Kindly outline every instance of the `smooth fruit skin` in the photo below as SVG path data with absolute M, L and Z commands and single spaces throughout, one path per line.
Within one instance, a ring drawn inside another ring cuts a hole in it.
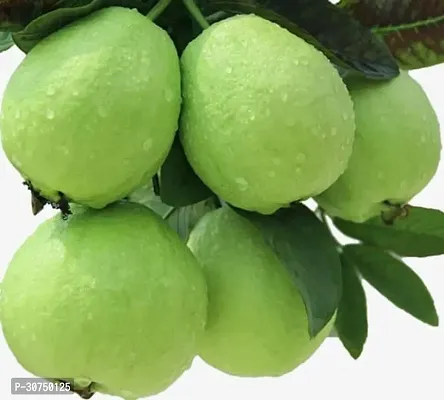
M 181 139 L 190 164 L 202 180 L 217 194 L 229 203 L 244 209 L 269 214 L 293 201 L 310 197 L 323 191 L 334 182 L 344 170 L 351 152 L 354 135 L 353 106 L 345 86 L 337 72 L 324 55 L 306 42 L 275 24 L 254 15 L 243 15 L 226 19 L 211 26 L 186 47 L 181 59 L 183 88 L 183 110 L 181 120 Z
M 100 208 L 127 195 L 156 172 L 166 157 L 177 128 L 181 101 L 179 60 L 173 43 L 167 33 L 137 11 L 118 7 L 111 7 L 100 10 L 61 29 L 40 42 L 26 57 L 9 82 L 3 98 L 1 128 L 3 148 L 7 156 L 18 171 L 49 199 L 56 200 L 60 191 L 73 201 L 96 208 Z
M 384 201 L 397 205 L 407 203 L 427 185 L 434 175 L 440 162 L 441 144 L 439 120 L 424 90 L 407 72 L 401 71 L 401 75 L 387 82 L 355 81 L 348 84 L 349 90 L 354 103 L 356 124 L 356 135 L 353 152 L 345 172 L 329 189 L 315 199 L 330 215 L 357 222 L 363 222 L 370 218 L 379 214 L 386 208 Z
M 208 287 L 209 304 L 206 331 L 199 347 L 199 356 L 212 366 L 226 373 L 238 376 L 249 377 L 281 376 L 291 371 L 308 359 L 328 335 L 331 330 L 333 321 L 328 324 L 315 339 L 310 340 L 308 330 L 308 320 L 303 300 L 290 275 L 269 246 L 265 242 L 260 232 L 249 222 L 227 207 L 209 213 L 203 217 L 192 232 L 188 244 L 204 269 Z
M 176 380 L 190 365 L 196 353 L 196 344 L 204 329 L 207 303 L 206 283 L 200 267 L 188 248 L 170 228 L 147 207 L 130 203 L 113 205 L 99 211 L 90 209 L 83 212 L 78 212 L 66 221 L 57 216 L 45 222 L 30 236 L 13 257 L 4 277 L 1 294 L 2 326 L 7 343 L 21 365 L 35 375 L 52 378 L 73 378 L 94 381 L 94 390 L 128 398 L 138 398 L 161 392 Z

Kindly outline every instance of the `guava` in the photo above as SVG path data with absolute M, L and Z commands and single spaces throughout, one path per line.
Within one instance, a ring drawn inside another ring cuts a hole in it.
M 197 174 L 208 187 L 230 204 L 248 210 L 269 214 L 293 201 L 307 198 L 320 193 L 333 183 L 344 170 L 351 152 L 354 135 L 354 118 L 352 102 L 345 86 L 335 68 L 323 54 L 305 41 L 274 23 L 253 15 L 238 15 L 213 24 L 188 45 L 181 58 L 182 76 L 183 108 L 180 125 L 181 138 L 187 158 Z
M 65 380 L 70 379 L 79 385 L 91 382 L 91 390 L 133 399 L 159 393 L 171 385 L 190 365 L 197 352 L 197 343 L 204 330 L 207 308 L 206 283 L 201 268 L 186 245 L 156 214 L 146 207 L 127 202 L 113 204 L 101 210 L 80 208 L 66 220 L 58 215 L 40 225 L 16 252 L 6 272 L 2 283 L 1 304 L 2 327 L 7 343 L 20 364 L 32 374 L 45 378 Z
M 229 207 L 223 207 L 207 214 L 200 220 L 190 235 L 188 245 L 202 266 L 206 277 L 209 301 L 206 330 L 199 345 L 198 355 L 208 364 L 228 374 L 246 377 L 279 377 L 291 371 L 304 362 L 314 353 L 331 331 L 333 324 L 333 318 L 313 340 L 309 338 L 308 319 L 303 299 L 289 272 L 282 264 L 273 250 L 264 240 L 259 230 Z
M 69 200 L 96 208 L 100 208 L 127 195 L 154 175 L 164 160 L 172 144 L 178 122 L 181 100 L 179 59 L 174 45 L 167 33 L 137 11 L 119 7 L 110 7 L 95 12 L 59 30 L 45 38 L 30 51 L 10 79 L 3 98 L 1 127 L 3 148 L 10 161 L 35 190 L 51 201 L 58 201 L 62 193 Z
M 400 76 L 388 81 L 353 80 L 349 82 L 348 87 L 355 107 L 356 133 L 353 152 L 345 172 L 332 186 L 315 199 L 329 215 L 356 222 L 363 222 L 391 208 L 404 205 L 425 188 L 435 174 L 440 161 L 441 143 L 439 121 L 427 95 L 419 84 L 405 71 L 401 71 Z

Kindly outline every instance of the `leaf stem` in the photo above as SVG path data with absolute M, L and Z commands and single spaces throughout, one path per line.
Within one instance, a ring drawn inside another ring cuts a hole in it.
M 148 18 L 153 21 L 161 15 L 162 13 L 168 6 L 171 2 L 171 0 L 159 0 L 151 9 L 146 16 Z
M 189 12 L 199 24 L 202 28 L 203 29 L 207 29 L 210 25 L 209 23 L 204 16 L 201 11 L 197 6 L 194 1 L 195 0 L 183 0 L 184 5 L 185 5 Z

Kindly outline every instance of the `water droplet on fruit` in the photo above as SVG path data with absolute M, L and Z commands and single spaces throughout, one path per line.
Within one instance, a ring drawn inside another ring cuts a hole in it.
M 305 59 L 301 61 L 302 65 L 306 66 L 310 65 L 309 64 L 308 60 L 305 60 Z
M 326 139 L 327 135 L 325 132 L 323 133 L 322 133 L 321 137 L 322 139 Z
M 151 149 L 152 145 L 152 139 L 147 139 L 143 144 L 143 150 L 145 151 L 149 151 Z
M 79 92 L 75 90 L 75 92 L 74 90 L 72 94 L 75 98 L 76 97 L 79 95 Z
M 284 103 L 287 102 L 288 98 L 288 93 L 284 93 L 286 92 L 282 93 L 281 98 Z
M 18 119 L 20 118 L 21 114 L 20 110 L 18 109 L 16 109 L 15 114 L 15 118 Z
M 299 59 L 298 61 L 297 59 L 293 61 L 293 64 L 296 66 L 300 65 L 299 64 Z
M 62 147 L 61 150 L 62 151 L 64 155 L 68 155 L 69 153 L 69 149 L 66 147 Z
M 336 127 L 332 127 L 331 130 L 331 136 L 336 136 L 337 134 L 337 129 Z
M 53 86 L 49 86 L 47 90 L 47 95 L 49 96 L 53 96 L 55 93 L 55 88 Z
M 276 175 L 275 171 L 271 170 L 272 171 L 268 171 L 267 175 L 270 177 L 275 177 Z
M 46 115 L 47 119 L 51 120 L 54 119 L 55 115 L 54 111 L 49 109 L 48 111 L 47 109 Z
M 427 139 L 426 135 L 421 135 L 421 143 L 425 143 Z
M 248 182 L 242 177 L 237 177 L 239 178 L 235 178 L 235 182 L 239 185 L 240 190 L 243 191 L 247 190 L 248 186 Z
M 348 113 L 346 113 L 344 112 L 342 116 L 343 120 L 345 121 L 349 119 L 349 117 Z
M 274 165 L 280 165 L 281 163 L 281 159 L 276 157 L 272 158 L 272 161 Z
M 170 89 L 166 89 L 165 92 L 164 97 L 165 95 L 165 99 L 167 102 L 171 102 L 173 100 L 174 96 L 174 94 L 172 90 Z
M 231 68 L 230 66 L 226 68 L 225 71 L 227 74 L 231 74 L 233 70 L 232 67 Z
M 103 106 L 99 106 L 98 109 L 98 115 L 101 117 L 105 117 L 107 116 L 107 112 L 105 108 Z
M 296 156 L 296 161 L 300 163 L 303 163 L 306 159 L 306 155 L 303 153 L 298 153 Z
M 249 119 L 252 121 L 254 121 L 256 118 L 257 117 L 253 114 L 252 114 Z
M 295 170 L 296 175 L 297 174 L 300 174 L 301 172 L 301 168 L 297 167 Z

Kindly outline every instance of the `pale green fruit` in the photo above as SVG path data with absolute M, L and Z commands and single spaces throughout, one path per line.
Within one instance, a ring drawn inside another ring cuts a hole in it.
M 40 42 L 26 57 L 11 78 L 4 94 L 1 127 L 3 148 L 8 158 L 20 173 L 46 197 L 56 201 L 60 191 L 73 201 L 96 208 L 100 208 L 127 195 L 157 172 L 171 146 L 178 123 L 181 101 L 179 60 L 173 43 L 167 33 L 137 11 L 118 7 L 111 7 L 96 12 L 61 29 Z
M 329 189 L 315 199 L 330 215 L 357 222 L 362 222 L 380 213 L 387 207 L 383 202 L 388 202 L 395 205 L 407 203 L 427 185 L 434 175 L 440 162 L 441 144 L 439 122 L 430 101 L 420 85 L 403 70 L 398 77 L 389 81 L 381 82 L 368 81 L 350 82 L 349 89 L 355 106 L 356 134 L 353 152 L 346 171 Z
M 300 38 L 273 23 L 253 15 L 243 15 L 230 18 L 214 24 L 188 45 L 181 58 L 184 101 L 181 122 L 181 138 L 188 160 L 201 179 L 217 194 L 229 203 L 241 208 L 268 214 L 291 202 L 318 194 L 332 184 L 344 170 L 351 152 L 354 135 L 354 120 L 352 103 L 346 88 L 337 72 L 324 55 Z
M 206 331 L 199 347 L 199 355 L 209 364 L 222 371 L 233 375 L 250 377 L 271 376 L 280 376 L 291 371 L 308 359 L 322 343 L 332 329 L 333 320 L 311 341 L 309 336 L 307 315 L 303 300 L 288 270 L 282 265 L 277 256 L 264 240 L 260 232 L 248 221 L 227 207 L 213 211 L 203 217 L 192 232 L 188 244 L 204 269 L 208 287 L 209 304 Z
M 80 209 L 66 221 L 57 216 L 45 222 L 30 236 L 13 257 L 4 277 L 1 294 L 2 326 L 7 343 L 21 365 L 35 375 L 49 378 L 74 379 L 78 382 L 92 381 L 94 390 L 128 398 L 136 398 L 159 393 L 173 383 L 190 365 L 196 354 L 196 345 L 205 325 L 207 306 L 206 284 L 201 268 L 187 247 L 161 219 L 145 206 L 128 203 L 107 206 L 104 210 Z

